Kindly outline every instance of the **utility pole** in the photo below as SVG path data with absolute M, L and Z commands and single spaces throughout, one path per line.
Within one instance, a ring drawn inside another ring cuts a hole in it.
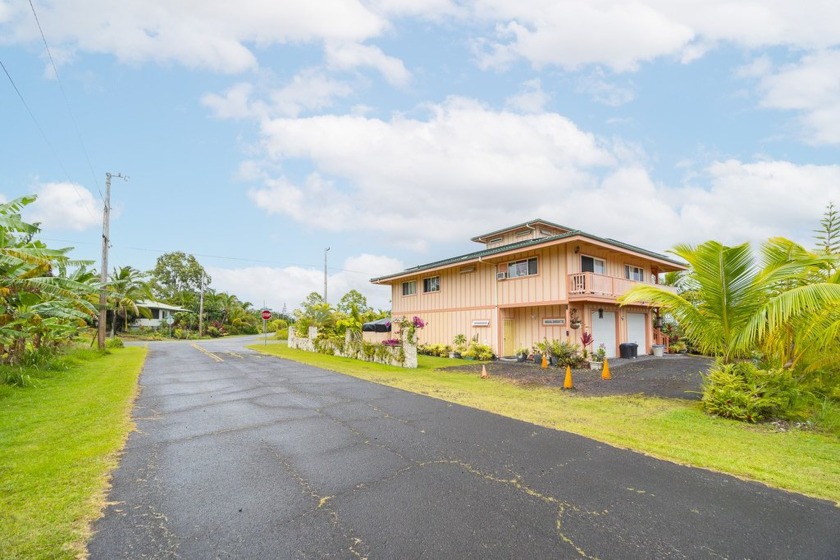
M 201 276 L 200 295 L 199 321 L 199 337 L 202 337 L 203 333 L 203 318 L 204 300 L 205 278 L 204 272 L 203 271 Z
M 109 231 L 110 209 L 110 190 L 112 177 L 121 178 L 127 181 L 128 177 L 119 173 L 113 176 L 110 172 L 106 172 L 106 191 L 104 203 L 103 218 L 102 249 L 102 261 L 100 275 L 99 319 L 98 326 L 98 347 L 101 351 L 105 349 L 105 345 L 107 314 L 107 294 L 106 285 L 108 278 L 108 250 L 110 246 Z
M 330 249 L 328 246 L 324 251 L 324 292 L 323 297 L 325 304 L 327 301 L 327 279 L 328 275 L 327 270 L 327 254 Z

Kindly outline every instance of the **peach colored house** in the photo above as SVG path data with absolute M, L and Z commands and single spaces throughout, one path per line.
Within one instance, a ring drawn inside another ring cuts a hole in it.
M 428 324 L 418 332 L 420 344 L 451 344 L 457 333 L 491 346 L 498 356 L 511 356 L 520 347 L 530 348 L 535 342 L 557 339 L 579 345 L 582 332 L 592 332 L 595 348 L 604 343 L 608 356 L 617 356 L 622 342 L 637 342 L 639 354 L 650 353 L 655 334 L 653 308 L 644 304 L 618 307 L 617 298 L 638 283 L 658 283 L 660 273 L 685 270 L 685 265 L 662 255 L 610 239 L 602 238 L 540 219 L 531 221 L 478 236 L 471 240 L 485 245 L 479 251 L 411 268 L 398 273 L 372 279 L 372 283 L 391 286 L 392 314 L 395 318 L 419 316 Z

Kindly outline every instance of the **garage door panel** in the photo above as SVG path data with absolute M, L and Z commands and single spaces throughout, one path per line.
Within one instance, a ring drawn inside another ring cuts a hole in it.
M 606 356 L 609 358 L 616 357 L 617 353 L 616 330 L 616 321 L 615 312 L 603 312 L 603 317 L 599 317 L 598 311 L 592 313 L 592 333 L 594 341 L 592 348 L 597 349 L 601 344 L 605 344 Z

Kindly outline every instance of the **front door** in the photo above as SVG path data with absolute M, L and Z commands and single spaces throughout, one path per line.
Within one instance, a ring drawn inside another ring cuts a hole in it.
M 514 325 L 513 319 L 503 319 L 503 356 L 513 356 L 515 351 Z

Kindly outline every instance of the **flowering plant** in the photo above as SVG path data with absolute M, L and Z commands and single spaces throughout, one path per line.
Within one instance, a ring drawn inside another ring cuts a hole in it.
M 405 331 L 406 340 L 411 343 L 417 343 L 416 330 L 424 328 L 426 324 L 419 316 L 415 316 L 410 320 L 404 317 L 396 323 L 400 326 L 400 331 Z
M 401 345 L 400 340 L 396 339 L 387 339 L 382 341 L 382 345 L 391 347 L 395 347 Z

